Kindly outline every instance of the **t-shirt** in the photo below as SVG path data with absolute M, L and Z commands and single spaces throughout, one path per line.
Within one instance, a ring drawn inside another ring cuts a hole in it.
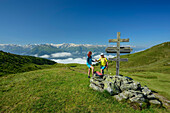
M 104 66 L 105 66 L 108 60 L 106 59 L 108 58 L 99 58 L 99 61 L 101 61 L 101 65 Z
M 92 57 L 87 57 L 87 64 L 90 64 L 91 66 L 92 62 L 94 62 L 92 59 Z

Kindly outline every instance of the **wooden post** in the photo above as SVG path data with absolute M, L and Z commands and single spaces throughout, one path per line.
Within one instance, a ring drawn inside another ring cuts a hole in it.
M 129 53 L 133 50 L 129 47 L 120 47 L 120 42 L 129 42 L 129 38 L 127 39 L 120 39 L 120 32 L 117 32 L 117 39 L 109 39 L 109 43 L 117 43 L 117 47 L 107 47 L 106 50 L 107 53 L 117 53 L 117 58 L 113 58 L 109 59 L 112 61 L 116 61 L 116 76 L 120 76 L 119 75 L 120 61 L 128 61 L 128 59 L 124 58 L 120 59 L 120 53 Z
M 116 75 L 119 76 L 119 68 L 120 54 L 120 32 L 117 32 L 117 55 L 116 68 Z

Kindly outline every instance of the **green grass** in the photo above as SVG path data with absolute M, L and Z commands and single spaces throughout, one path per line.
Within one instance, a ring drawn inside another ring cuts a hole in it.
M 122 54 L 121 58 L 128 58 L 129 61 L 127 62 L 121 62 L 121 67 L 127 67 L 125 68 L 132 67 L 153 67 L 151 66 L 155 67 L 166 66 L 169 62 L 170 64 L 170 42 L 167 42 L 160 44 L 152 47 L 144 51 L 138 52 L 133 54 L 123 55 Z M 170 69 L 168 72 L 170 73 Z
M 117 102 L 114 98 L 105 92 L 101 93 L 93 90 L 89 88 L 90 81 L 87 77 L 87 71 L 88 69 L 86 65 L 75 64 L 71 64 L 63 65 L 65 64 L 45 65 L 38 65 L 29 63 L 31 64 L 24 64 L 23 69 L 26 68 L 25 70 L 29 69 L 30 72 L 19 73 L 0 76 L 0 112 L 101 112 L 136 113 L 140 112 L 144 113 L 149 112 L 149 113 L 162 112 L 170 112 L 170 109 L 156 108 L 151 108 L 145 109 L 141 111 L 133 109 L 129 104 L 125 103 L 121 103 Z M 129 62 L 121 62 L 120 74 L 133 78 L 135 81 L 139 81 L 142 86 L 146 85 L 152 90 L 165 97 L 170 100 L 170 64 L 169 66 L 170 58 L 169 50 L 170 42 L 165 42 L 167 43 L 160 44 L 149 49 L 138 53 L 127 55 L 120 56 L 125 58 L 129 58 Z M 109 62 L 109 70 L 104 72 L 110 74 L 115 75 L 116 71 L 115 66 L 116 66 L 115 62 Z M 36 68 L 41 70 L 30 71 L 33 66 L 37 66 Z M 95 71 L 100 71 L 100 66 L 95 66 Z M 47 67 L 49 69 L 43 69 Z
M 48 67 L 52 67 L 49 65 L 52 65 L 56 63 L 56 62 L 46 59 L 34 57 L 32 56 L 27 56 L 17 55 L 0 51 L 0 76 L 6 75 L 9 74 L 25 72 L 39 69 L 43 69 Z
M 86 65 L 71 64 L 67 65 L 59 64 L 52 68 L 34 71 L 15 74 L 7 75 L 0 77 L 0 112 L 109 112 L 130 113 L 134 113 L 143 112 L 141 113 L 150 112 L 168 112 L 167 110 L 158 108 L 153 108 L 145 109 L 141 111 L 132 109 L 129 104 L 125 103 L 121 103 L 117 102 L 114 98 L 105 92 L 101 93 L 93 90 L 89 88 L 89 80 L 87 77 L 87 69 Z

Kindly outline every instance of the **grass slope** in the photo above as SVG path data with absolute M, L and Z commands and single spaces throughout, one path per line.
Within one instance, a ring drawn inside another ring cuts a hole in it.
M 0 78 L 0 112 L 114 112 L 112 113 L 119 112 L 125 113 L 124 112 L 130 113 L 135 112 L 154 112 L 152 113 L 159 112 L 170 112 L 170 110 L 168 109 L 151 108 L 142 110 L 142 111 L 132 109 L 127 103 L 120 103 L 115 100 L 111 96 L 106 93 L 100 93 L 89 88 L 89 80 L 87 77 L 87 69 L 88 69 L 86 65 L 72 64 L 66 64 L 68 65 L 61 64 L 57 64 L 48 69 L 38 70 L 34 71 L 15 74 L 5 75 Z M 128 57 L 130 61 L 121 63 L 120 74 L 131 77 L 135 80 L 140 82 L 142 86 L 147 85 L 151 89 L 156 92 L 160 95 L 162 95 L 168 99 L 170 99 L 170 88 L 169 57 L 169 42 L 155 46 L 151 49 L 130 55 L 120 56 L 123 57 Z M 116 71 L 114 61 L 109 66 L 109 70 L 104 72 L 107 73 L 115 75 Z M 95 66 L 95 71 L 100 70 L 100 66 Z M 152 60 L 153 57 L 157 60 Z M 160 49 L 161 53 L 158 53 Z M 156 52 L 160 55 L 155 54 Z
M 160 63 L 158 64 L 165 65 L 168 63 L 166 62 L 170 62 L 170 42 L 166 42 L 161 44 L 160 44 L 152 47 L 146 50 L 132 54 L 124 55 L 120 56 L 123 58 L 124 57 L 129 59 L 129 61 L 124 63 L 125 64 L 122 66 L 126 67 L 130 67 L 128 66 L 132 67 L 141 66 L 146 66 L 146 65 L 154 63 L 155 65 L 155 62 L 158 62 Z M 159 61 L 164 61 L 162 62 Z
M 121 68 L 125 68 L 127 69 L 132 68 L 129 70 L 133 71 L 132 69 L 134 68 L 134 71 L 149 71 L 159 72 L 163 73 L 170 74 L 170 42 L 166 42 L 152 47 L 144 51 L 138 52 L 133 54 L 123 55 L 122 54 L 121 58 L 128 58 L 128 62 L 121 62 L 120 64 Z M 115 67 L 115 62 L 114 65 Z
M 7 74 L 17 73 L 19 72 L 23 72 L 39 69 L 45 68 L 49 65 L 55 64 L 55 62 L 53 61 L 51 61 L 47 59 L 40 58 L 29 56 L 25 56 L 17 55 L 0 51 L 0 76 Z M 42 66 L 43 65 L 45 66 Z
M 72 64 L 67 65 L 57 64 L 55 68 L 39 70 L 34 71 L 8 75 L 2 76 L 0 80 L 0 112 L 98 112 L 127 113 L 135 113 L 142 112 L 140 113 L 150 112 L 169 112 L 164 109 L 154 108 L 145 109 L 141 111 L 132 109 L 129 104 L 125 103 L 121 103 L 117 102 L 114 98 L 106 93 L 100 93 L 89 88 L 89 80 L 86 73 L 87 69 L 86 65 L 82 65 Z

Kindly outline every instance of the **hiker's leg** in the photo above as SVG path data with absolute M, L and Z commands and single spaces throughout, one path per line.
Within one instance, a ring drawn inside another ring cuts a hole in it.
M 94 72 L 94 67 L 93 66 L 89 67 L 92 69 L 92 76 Z
M 101 69 L 101 74 L 103 71 L 103 69 Z
M 103 68 L 102 73 L 104 76 L 104 70 Z
M 88 76 L 90 76 L 90 73 L 91 69 L 89 67 L 88 72 Z
M 104 74 L 104 72 L 105 66 L 102 66 L 101 69 L 101 73 Z

